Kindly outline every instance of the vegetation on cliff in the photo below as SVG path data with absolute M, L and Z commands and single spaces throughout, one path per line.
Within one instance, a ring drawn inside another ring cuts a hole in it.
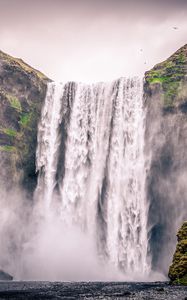
M 187 44 L 181 48 L 165 61 L 156 65 L 152 70 L 146 72 L 145 77 L 146 86 L 153 90 L 160 87 L 162 91 L 163 107 L 173 109 L 177 107 L 186 103 L 187 85 Z
M 187 213 L 185 212 L 187 188 L 186 184 L 187 172 L 187 76 L 187 44 L 186 44 L 165 61 L 156 65 L 156 66 L 145 74 L 145 83 L 144 87 L 145 105 L 147 110 L 146 121 L 146 130 L 145 134 L 146 142 L 146 153 L 147 157 L 151 157 L 149 170 L 147 178 L 147 197 L 150 204 L 148 215 L 148 225 L 150 229 L 149 235 L 150 247 L 150 251 L 152 255 L 152 267 L 156 270 L 164 270 L 164 274 L 168 273 L 168 267 L 175 248 L 176 241 L 175 234 L 182 221 L 187 219 Z M 176 278 L 181 278 L 180 270 L 176 267 Z
M 172 283 L 175 284 L 182 284 L 187 285 L 187 222 L 185 222 L 180 229 L 177 235 L 178 241 L 178 242 L 175 253 L 173 259 L 172 265 L 170 266 L 169 273 L 169 279 L 170 277 Z
M 45 75 L 29 66 L 20 59 L 14 58 L 0 51 L 0 146 L 1 168 L 3 163 L 6 168 L 5 177 L 0 179 L 10 183 L 21 182 L 26 189 L 33 190 L 36 183 L 35 166 L 36 136 L 37 138 L 37 125 L 40 115 L 42 103 L 45 97 L 47 84 L 49 80 Z

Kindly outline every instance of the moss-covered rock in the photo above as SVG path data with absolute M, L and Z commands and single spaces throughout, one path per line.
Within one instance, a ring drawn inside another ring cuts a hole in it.
M 187 222 L 185 222 L 180 229 L 177 235 L 178 241 L 178 242 L 175 253 L 173 259 L 172 265 L 170 266 L 169 273 L 169 279 L 170 277 L 172 283 L 175 284 L 182 284 L 187 285 Z
M 187 173 L 187 81 L 187 45 L 185 45 L 165 61 L 157 65 L 145 74 L 145 84 L 144 88 L 145 94 L 145 105 L 147 110 L 146 123 L 146 150 L 146 157 L 148 158 L 147 187 L 147 200 L 149 204 L 148 220 L 150 251 L 152 255 L 152 266 L 155 271 L 162 272 L 167 276 L 169 267 L 176 245 L 176 239 L 175 234 L 179 227 L 187 218 L 187 212 L 186 208 L 187 198 L 187 187 L 186 183 Z
M 153 92 L 158 89 L 160 89 L 162 94 L 162 98 L 164 109 L 172 110 L 182 105 L 187 103 L 186 92 L 187 94 L 187 44 L 181 48 L 165 61 L 156 65 L 152 70 L 146 72 L 145 76 L 146 88 Z
M 37 137 L 37 126 L 40 115 L 42 103 L 45 97 L 47 84 L 49 80 L 45 75 L 29 66 L 20 59 L 14 58 L 0 51 L 0 146 L 1 168 L 5 171 L 1 173 L 1 183 L 6 182 L 6 186 L 9 188 L 15 183 L 21 183 L 27 190 L 32 191 L 34 190 L 36 184 L 35 163 L 35 157 Z

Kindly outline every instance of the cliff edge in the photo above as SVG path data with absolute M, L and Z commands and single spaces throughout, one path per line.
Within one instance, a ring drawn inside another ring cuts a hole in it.
M 45 97 L 48 79 L 45 75 L 31 67 L 20 59 L 14 58 L 0 51 L 0 159 L 1 175 L 0 184 L 9 189 L 15 184 L 21 184 L 27 190 L 32 192 L 34 189 L 36 184 L 35 163 L 35 156 L 37 133 L 37 126 L 40 115 L 42 103 Z

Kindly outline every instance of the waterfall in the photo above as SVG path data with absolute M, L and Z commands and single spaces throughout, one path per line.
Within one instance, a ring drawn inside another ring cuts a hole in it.
M 127 274 L 134 274 L 138 273 L 144 275 L 149 274 L 150 266 L 148 255 L 148 240 L 147 225 L 148 205 L 146 201 L 145 188 L 146 173 L 144 151 L 145 115 L 146 114 L 143 101 L 143 80 L 138 78 L 121 78 L 111 83 L 84 84 L 71 82 L 65 84 L 49 83 L 38 131 L 37 166 L 39 173 L 38 185 L 36 193 L 39 199 L 43 199 L 44 204 L 50 212 L 53 202 L 57 200 L 61 218 L 66 226 L 74 224 L 94 240 L 99 259 L 110 263 Z
M 61 122 L 62 117 L 61 116 L 61 98 L 63 94 L 63 89 L 64 89 L 63 85 L 56 85 L 53 83 L 49 83 L 44 107 L 43 106 L 42 116 L 38 132 L 38 144 L 36 156 L 38 157 L 36 164 L 36 168 L 41 172 L 43 167 L 45 168 L 45 177 L 40 176 L 39 179 L 38 188 L 42 188 L 42 196 L 45 201 L 47 206 L 49 206 L 51 201 L 55 182 L 55 176 L 57 165 L 57 153 L 60 141 L 59 140 L 58 128 Z M 45 180 L 43 184 L 39 181 L 41 180 Z

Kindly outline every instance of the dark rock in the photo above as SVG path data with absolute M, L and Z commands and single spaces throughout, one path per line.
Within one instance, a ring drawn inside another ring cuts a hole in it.
M 123 293 L 122 291 L 122 296 L 130 296 L 132 293 L 129 291 L 124 291 Z
M 164 292 L 165 291 L 163 287 L 159 287 L 155 289 L 157 292 Z
M 5 271 L 0 270 L 0 280 L 13 280 L 13 277 L 7 273 L 3 272 Z

